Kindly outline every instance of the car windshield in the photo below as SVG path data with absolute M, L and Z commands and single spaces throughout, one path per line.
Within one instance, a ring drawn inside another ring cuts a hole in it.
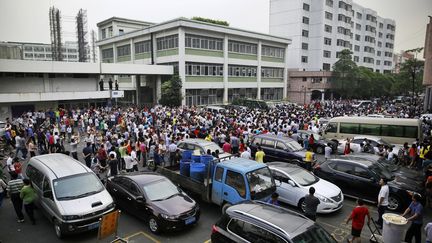
M 380 178 L 387 178 L 385 179 L 390 180 L 394 179 L 394 177 L 390 171 L 382 165 L 379 163 L 373 163 L 369 168 L 372 172 Z
M 167 199 L 175 195 L 179 194 L 179 190 L 178 189 L 173 183 L 166 179 L 163 179 L 159 180 L 143 186 L 143 189 L 149 200 L 154 201 L 159 201 Z
M 380 140 L 377 140 L 377 143 L 382 145 L 386 145 L 390 147 L 393 147 L 393 145 L 382 139 L 378 139 Z
M 213 144 L 209 144 L 204 147 L 204 151 L 205 149 L 204 153 L 205 151 L 206 153 L 209 148 L 211 152 L 216 152 L 214 151 L 219 150 L 220 154 L 221 153 L 223 152 L 222 148 L 220 148 L 217 144 L 211 143 Z
M 263 167 L 263 168 L 250 172 L 246 173 L 247 180 L 250 188 L 251 194 L 254 198 L 252 199 L 260 199 L 265 198 L 270 195 L 274 192 L 276 188 L 274 180 L 270 171 L 268 167 Z
M 100 181 L 94 173 L 87 173 L 79 174 L 62 178 L 56 179 L 53 182 L 53 187 L 55 195 L 58 200 L 70 200 L 84 197 L 101 192 L 104 188 Z
M 293 242 L 296 243 L 310 243 L 314 242 L 327 243 L 337 243 L 337 241 L 326 231 L 322 228 L 316 225 L 313 226 L 309 228 L 303 233 L 293 238 Z
M 301 169 L 299 169 L 289 173 L 290 176 L 294 181 L 302 186 L 308 186 L 314 184 L 319 181 L 319 178 L 305 170 Z
M 290 151 L 299 151 L 303 149 L 303 148 L 299 143 L 295 141 L 293 141 L 285 143 L 287 144 L 289 152 Z

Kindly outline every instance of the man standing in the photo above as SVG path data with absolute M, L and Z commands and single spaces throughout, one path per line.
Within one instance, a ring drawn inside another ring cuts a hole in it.
M 247 159 L 251 159 L 251 155 L 248 149 L 247 148 L 246 144 L 245 146 L 245 150 L 241 153 L 240 157 L 243 158 Z
M 383 178 L 382 177 L 379 183 L 380 183 L 381 187 L 378 197 L 378 205 L 377 203 L 378 209 L 378 217 L 377 224 L 381 229 L 383 225 L 383 221 L 382 216 L 385 212 L 386 209 L 388 205 L 389 189 L 388 185 L 387 184 L 387 179 Z
M 21 223 L 24 222 L 24 216 L 22 212 L 22 207 L 23 203 L 21 198 L 20 197 L 20 192 L 24 185 L 23 179 L 19 179 L 17 174 L 15 173 L 14 172 L 11 176 L 11 180 L 8 182 L 6 190 L 10 197 L 16 213 L 17 217 L 18 217 L 17 222 Z
M 326 160 L 331 159 L 332 148 L 330 143 L 328 143 L 326 147 L 325 145 L 324 153 L 325 151 L 325 158 Z
M 314 221 L 316 221 L 316 213 L 318 204 L 320 204 L 320 200 L 316 197 L 314 196 L 315 190 L 315 188 L 314 187 L 310 187 L 309 190 L 309 195 L 306 196 L 304 200 L 305 206 L 305 216 Z
M 110 154 L 108 164 L 110 168 L 110 175 L 113 176 L 117 175 L 118 173 L 118 160 L 116 159 L 114 154 Z
M 364 226 L 365 216 L 367 216 L 368 220 L 368 225 L 370 222 L 370 215 L 367 207 L 364 206 L 364 204 L 363 200 L 359 198 L 357 201 L 357 206 L 353 209 L 351 214 L 347 220 L 346 219 L 346 224 L 348 224 L 352 219 L 352 230 L 351 234 L 352 236 L 352 240 L 347 241 L 351 243 L 360 242 L 360 237 L 363 226 Z
M 177 146 L 175 143 L 174 139 L 172 139 L 171 142 L 168 147 L 169 155 L 170 166 L 173 166 L 175 163 L 176 156 Z
M 87 145 L 83 150 L 83 157 L 85 161 L 88 168 L 91 168 L 91 155 L 92 153 L 91 142 L 87 142 L 86 145 Z
M 309 147 L 307 152 L 305 154 L 305 167 L 308 171 L 312 171 L 312 165 L 314 158 L 314 153 L 312 151 L 312 147 Z
M 72 157 L 76 160 L 78 160 L 77 152 L 77 148 L 79 141 L 79 137 L 76 138 L 74 137 L 71 138 L 70 146 L 70 150 Z
M 409 214 L 410 216 L 406 219 L 411 222 L 411 224 L 405 235 L 405 242 L 406 242 L 410 243 L 413 237 L 415 237 L 415 242 L 417 243 L 421 243 L 421 229 L 423 217 L 423 207 L 421 203 L 420 204 L 421 198 L 422 197 L 418 194 L 414 194 L 412 197 L 412 202 L 402 215 L 404 217 Z
M 265 154 L 261 147 L 262 146 L 258 146 L 258 150 L 255 154 L 255 160 L 258 162 L 263 163 L 264 161 Z
M 35 202 L 37 196 L 35 191 L 33 187 L 31 186 L 30 181 L 29 179 L 23 179 L 24 185 L 20 192 L 20 197 L 23 201 L 25 210 L 33 225 L 35 225 L 36 224 L 34 216 L 34 200 Z

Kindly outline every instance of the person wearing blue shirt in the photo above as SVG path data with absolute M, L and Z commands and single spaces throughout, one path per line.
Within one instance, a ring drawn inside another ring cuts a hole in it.
M 412 198 L 412 202 L 402 215 L 402 217 L 404 217 L 409 214 L 409 218 L 405 218 L 409 221 L 411 221 L 411 224 L 405 235 L 405 242 L 406 242 L 410 243 L 413 237 L 415 237 L 415 242 L 417 243 L 421 243 L 421 228 L 423 221 L 423 207 L 421 203 L 420 204 L 421 198 L 422 197 L 418 194 L 413 194 Z
M 274 205 L 279 206 L 279 204 L 278 200 L 279 194 L 275 192 L 276 193 L 274 193 L 270 196 L 272 197 L 268 199 L 267 203 Z

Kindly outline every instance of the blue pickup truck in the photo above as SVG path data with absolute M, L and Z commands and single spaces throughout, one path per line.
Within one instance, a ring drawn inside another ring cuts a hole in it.
M 272 193 L 276 192 L 276 187 L 274 179 L 268 167 L 263 163 L 259 163 L 255 161 L 241 158 L 228 157 L 226 158 L 213 160 L 208 168 L 204 177 L 204 182 L 200 182 L 189 177 L 180 174 L 178 167 L 158 167 L 159 172 L 184 189 L 195 194 L 200 195 L 203 201 L 214 203 L 222 207 L 222 213 L 230 206 L 248 200 L 260 200 L 264 201 L 269 199 Z

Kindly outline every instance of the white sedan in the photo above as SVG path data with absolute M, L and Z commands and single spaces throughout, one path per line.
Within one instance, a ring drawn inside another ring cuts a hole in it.
M 316 189 L 315 196 L 321 201 L 317 208 L 317 213 L 330 213 L 339 210 L 343 205 L 344 196 L 340 188 L 333 184 L 325 180 L 321 179 L 304 169 L 296 165 L 283 162 L 270 162 L 272 163 L 267 163 L 277 183 L 280 183 L 277 188 L 277 192 L 279 195 L 279 201 L 298 207 L 304 212 L 304 199 L 309 193 L 309 188 L 313 186 Z

